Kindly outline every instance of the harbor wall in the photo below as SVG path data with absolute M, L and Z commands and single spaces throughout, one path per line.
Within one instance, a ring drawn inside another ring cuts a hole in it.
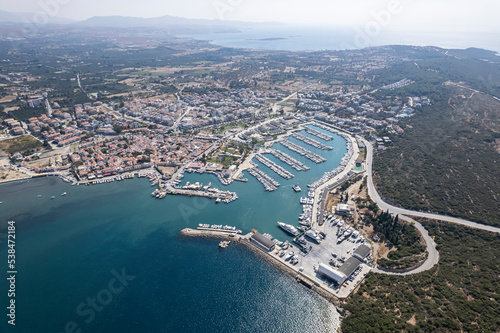
M 298 276 L 302 276 L 312 283 L 311 290 L 315 292 L 322 297 L 335 306 L 340 314 L 342 320 L 342 301 L 335 295 L 314 282 L 304 275 L 294 270 L 273 257 L 250 242 L 249 238 L 251 234 L 243 235 L 238 235 L 231 237 L 227 234 L 222 232 L 214 231 L 200 230 L 185 228 L 180 231 L 180 235 L 186 237 L 196 237 L 213 238 L 229 240 L 233 240 L 235 244 L 240 244 L 261 257 L 266 261 L 284 272 L 296 280 Z

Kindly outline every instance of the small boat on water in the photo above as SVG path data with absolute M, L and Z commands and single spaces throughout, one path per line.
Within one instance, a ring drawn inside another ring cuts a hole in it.
M 55 199 L 55 196 L 51 196 L 50 199 Z
M 65 192 L 63 192 L 62 195 L 63 196 L 67 195 L 67 193 Z
M 222 248 L 226 248 L 230 243 L 230 241 L 222 241 L 219 243 L 219 247 Z
M 299 185 L 297 184 L 292 187 L 295 192 L 301 192 L 301 189 Z

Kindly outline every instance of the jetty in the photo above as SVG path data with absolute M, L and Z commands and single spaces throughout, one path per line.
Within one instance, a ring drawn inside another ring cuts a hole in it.
M 323 150 L 333 150 L 334 148 L 330 146 L 328 146 L 313 139 L 305 136 L 299 133 L 294 133 L 290 136 L 292 136 L 301 141 L 316 148 Z
M 287 154 L 280 151 L 276 149 L 271 148 L 270 150 L 269 148 L 269 153 L 277 158 L 281 161 L 289 165 L 293 168 L 298 171 L 306 171 L 310 169 L 309 167 L 298 161 Z
M 180 188 L 168 188 L 164 190 L 156 189 L 151 195 L 161 199 L 168 194 L 173 195 L 182 195 L 194 197 L 202 197 L 210 199 L 215 199 L 217 203 L 221 202 L 225 203 L 229 203 L 238 199 L 237 193 L 228 191 L 223 191 L 213 188 L 209 188 L 206 190 L 200 190 Z
M 252 168 L 247 171 L 253 176 L 260 182 L 262 183 L 266 191 L 275 191 L 280 185 L 281 184 L 269 176 L 264 172 L 261 170 L 256 166 Z
M 329 126 L 317 121 L 316 120 L 313 124 L 313 125 L 323 129 L 332 133 L 336 133 L 339 134 L 339 131 L 338 131 L 330 126 Z
M 186 237 L 200 237 L 217 238 L 223 240 L 219 244 L 230 241 L 243 246 L 254 253 L 258 255 L 268 262 L 293 278 L 297 281 L 326 299 L 341 309 L 341 299 L 345 298 L 349 295 L 351 290 L 343 287 L 340 291 L 332 288 L 331 282 L 320 276 L 311 268 L 304 269 L 300 264 L 304 264 L 309 261 L 308 267 L 316 262 L 314 258 L 295 253 L 299 249 L 294 245 L 289 245 L 287 241 L 280 246 L 277 242 L 270 251 L 265 250 L 252 240 L 254 232 L 251 232 L 245 235 L 237 235 L 214 231 L 185 228 L 180 231 L 181 236 Z M 285 255 L 279 255 L 286 251 L 284 250 L 293 252 L 295 258 L 300 258 L 293 261 Z M 368 267 L 365 267 L 364 272 L 370 271 Z
M 256 159 L 263 164 L 269 168 L 280 176 L 286 179 L 290 179 L 294 177 L 294 175 L 282 167 L 273 162 L 260 154 L 256 154 Z
M 284 140 L 280 142 L 282 143 L 281 144 L 287 148 L 301 155 L 318 164 L 326 161 L 326 159 L 321 156 L 314 153 L 310 151 L 305 148 L 298 145 L 289 141 L 290 140 Z
M 305 129 L 306 132 L 310 134 L 326 141 L 330 141 L 333 140 L 333 137 L 324 133 L 318 131 L 312 128 L 306 126 Z

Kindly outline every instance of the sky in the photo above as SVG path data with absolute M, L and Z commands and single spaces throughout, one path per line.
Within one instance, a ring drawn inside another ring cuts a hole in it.
M 195 18 L 265 22 L 269 21 L 311 25 L 360 26 L 376 23 L 395 29 L 423 30 L 436 31 L 479 31 L 500 32 L 500 21 L 497 17 L 500 10 L 500 2 L 489 0 L 472 1 L 468 0 L 118 0 L 18 0 L 16 1 L 1 1 L 0 10 L 15 12 L 44 12 L 55 16 L 81 20 L 94 16 L 116 15 L 142 17 L 156 17 L 164 15 L 171 15 L 189 18 Z

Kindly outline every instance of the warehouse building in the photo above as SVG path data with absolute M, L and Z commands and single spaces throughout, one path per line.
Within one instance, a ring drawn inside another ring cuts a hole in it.
M 272 251 L 275 247 L 275 243 L 271 240 L 265 237 L 261 234 L 259 232 L 255 231 L 253 235 L 251 236 L 250 241 L 255 244 L 262 249 L 268 252 Z
M 354 257 L 362 261 L 363 261 L 370 255 L 371 251 L 370 247 L 366 245 L 360 245 L 353 254 L 353 258 Z
M 330 267 L 329 266 L 322 263 L 318 265 L 318 269 L 317 271 L 323 275 L 333 280 L 339 284 L 343 284 L 347 277 L 344 273 L 343 273 Z
M 339 267 L 339 271 L 345 275 L 347 279 L 348 278 L 353 274 L 356 269 L 360 266 L 362 262 L 358 259 L 354 257 L 350 257 L 343 265 Z

